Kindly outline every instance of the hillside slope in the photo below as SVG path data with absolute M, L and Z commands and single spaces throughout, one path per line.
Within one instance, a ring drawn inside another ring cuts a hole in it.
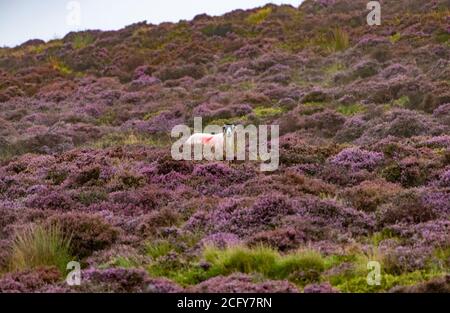
M 369 27 L 366 21 L 366 0 L 306 0 L 299 8 L 271 5 L 246 11 L 237 10 L 216 18 L 201 14 L 190 21 L 153 25 L 139 22 L 118 31 L 83 31 L 48 42 L 31 40 L 15 48 L 0 48 L 0 291 L 95 291 L 134 292 L 219 291 L 292 292 L 449 291 L 450 241 L 450 55 L 449 0 L 430 1 L 410 0 L 382 1 L 382 25 Z M 175 124 L 192 124 L 193 116 L 202 116 L 204 122 L 215 124 L 280 124 L 280 169 L 272 173 L 261 173 L 256 162 L 181 162 L 170 159 L 170 131 Z M 64 283 L 67 261 L 81 261 L 83 285 L 71 287 Z M 381 285 L 369 286 L 366 281 L 368 261 L 380 261 L 382 273 Z

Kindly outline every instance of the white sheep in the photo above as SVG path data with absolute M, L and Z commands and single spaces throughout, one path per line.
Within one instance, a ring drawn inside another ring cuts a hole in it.
M 214 146 L 214 149 L 218 148 L 223 150 L 225 144 L 232 141 L 226 139 L 231 139 L 234 134 L 235 125 L 224 125 L 222 133 L 215 134 L 203 133 L 194 133 L 186 140 L 185 144 L 190 145 L 200 145 L 209 148 L 209 152 Z

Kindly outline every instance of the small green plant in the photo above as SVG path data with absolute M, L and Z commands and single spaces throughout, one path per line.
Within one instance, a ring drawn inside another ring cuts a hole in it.
M 52 57 L 49 58 L 49 61 L 52 68 L 57 71 L 64 75 L 68 75 L 72 74 L 73 71 L 66 65 L 60 60 L 57 58 L 52 56 Z
M 256 85 L 255 84 L 253 81 L 245 81 L 239 84 L 239 89 L 243 91 L 249 91 L 255 89 Z
M 99 139 L 87 144 L 86 146 L 101 149 L 112 147 L 123 146 L 138 146 L 143 145 L 150 146 L 165 147 L 170 144 L 169 139 L 164 137 L 158 136 L 145 136 L 140 134 L 136 134 L 132 132 L 127 133 L 111 133 L 105 135 Z
M 341 51 L 346 50 L 349 46 L 349 35 L 345 31 L 340 28 L 336 28 L 332 31 L 331 38 L 331 43 L 330 48 L 331 46 L 332 51 Z
M 325 263 L 323 257 L 315 251 L 303 250 L 287 255 L 281 255 L 276 251 L 270 248 L 262 246 L 251 248 L 240 246 L 234 246 L 223 250 L 213 247 L 206 247 L 203 255 L 205 260 L 211 264 L 211 268 L 208 271 L 207 276 L 228 275 L 234 272 L 240 272 L 249 274 L 256 273 L 260 274 L 267 278 L 274 279 L 288 279 L 300 285 L 304 285 L 310 282 L 319 281 L 321 272 L 325 269 Z
M 89 190 L 90 191 L 80 192 L 77 196 L 77 200 L 82 204 L 85 206 L 89 206 L 89 205 L 103 201 L 107 199 L 107 193 L 103 191 Z
M 10 266 L 12 271 L 19 270 L 30 269 L 42 266 L 56 266 L 61 272 L 65 272 L 67 264 L 72 259 L 70 253 L 70 238 L 64 236 L 60 228 L 56 225 L 45 226 L 37 225 L 25 229 L 16 234 L 15 238 L 12 244 L 12 250 Z
M 283 109 L 278 107 L 264 107 L 260 106 L 253 109 L 253 113 L 258 117 L 260 118 L 277 116 L 278 115 L 282 113 L 283 113 Z
M 72 43 L 73 47 L 77 50 L 82 49 L 93 43 L 95 40 L 95 39 L 91 34 L 87 33 L 85 34 L 79 33 L 75 35 L 73 40 Z
M 156 259 L 159 257 L 166 255 L 175 248 L 167 241 L 165 240 L 158 240 L 150 243 L 146 246 L 146 254 L 154 259 Z
M 325 73 L 329 75 L 332 75 L 337 73 L 345 69 L 345 65 L 339 62 L 336 62 L 325 68 Z
M 403 107 L 403 108 L 407 107 L 410 103 L 410 100 L 408 96 L 403 96 L 393 101 L 392 106 L 399 107 Z
M 365 109 L 365 107 L 358 103 L 354 104 L 346 105 L 341 105 L 335 110 L 338 112 L 346 116 L 351 116 L 359 113 L 364 111 Z
M 227 55 L 223 57 L 219 62 L 221 64 L 231 63 L 236 61 L 237 59 L 237 57 L 233 55 Z
M 101 116 L 97 119 L 97 123 L 101 125 L 113 125 L 114 123 L 117 119 L 118 114 L 117 113 L 115 110 L 108 110 Z
M 129 268 L 137 268 L 141 266 L 141 264 L 132 258 L 122 256 L 118 256 L 106 263 L 98 265 L 100 269 L 107 269 L 112 267 Z
M 214 24 L 210 24 L 206 26 L 200 31 L 205 35 L 210 37 L 213 36 L 217 36 L 224 37 L 228 34 L 226 33 L 232 32 L 232 25 L 230 24 L 220 24 L 216 25 Z
M 247 17 L 247 22 L 253 25 L 256 25 L 262 23 L 272 12 L 272 10 L 269 6 L 268 8 L 264 8 L 260 9 L 256 12 L 251 14 Z
M 346 50 L 350 44 L 349 36 L 347 32 L 340 28 L 335 28 L 327 33 L 323 33 L 318 35 L 310 41 L 312 45 L 317 45 L 327 52 L 330 53 Z
M 397 32 L 397 33 L 394 34 L 389 37 L 391 38 L 389 38 L 391 43 L 393 44 L 397 42 L 401 39 L 401 34 Z

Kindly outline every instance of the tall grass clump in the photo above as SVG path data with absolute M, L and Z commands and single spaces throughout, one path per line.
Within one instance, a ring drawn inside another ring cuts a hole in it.
M 234 272 L 239 272 L 249 274 L 257 273 L 271 279 L 287 279 L 296 283 L 303 285 L 310 282 L 319 281 L 321 272 L 325 269 L 325 263 L 323 257 L 315 251 L 301 250 L 291 254 L 285 255 L 281 255 L 276 251 L 270 248 L 262 246 L 251 248 L 240 246 L 234 246 L 223 250 L 213 247 L 207 247 L 204 252 L 204 259 L 212 265 L 207 276 L 228 275 Z
M 271 14 L 272 10 L 269 6 L 268 8 L 264 8 L 260 9 L 254 13 L 250 14 L 247 18 L 247 22 L 251 24 L 256 25 L 261 23 Z
M 93 43 L 95 40 L 95 38 L 90 34 L 76 34 L 74 37 L 72 44 L 75 50 L 76 49 L 77 50 L 82 49 Z
M 70 248 L 70 238 L 63 235 L 59 227 L 55 225 L 45 226 L 37 225 L 26 228 L 17 233 L 12 245 L 12 251 L 10 265 L 12 271 L 30 269 L 43 266 L 55 266 L 63 272 L 66 270 L 67 263 L 71 261 Z
M 333 51 L 341 51 L 346 50 L 349 46 L 349 35 L 343 29 L 339 28 L 336 28 L 332 30 L 331 35 L 331 40 L 330 49 Z
M 349 47 L 350 43 L 349 37 L 348 33 L 344 30 L 340 28 L 335 28 L 330 31 L 326 33 L 323 33 L 317 36 L 312 41 L 313 44 L 317 45 L 326 52 L 331 53 L 345 50 Z

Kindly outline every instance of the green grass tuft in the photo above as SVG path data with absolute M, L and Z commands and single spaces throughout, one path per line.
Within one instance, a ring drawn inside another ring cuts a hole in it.
M 342 105 L 338 107 L 336 111 L 346 116 L 352 116 L 359 113 L 364 112 L 365 108 L 365 107 L 358 103 L 354 104 L 348 105 Z
M 270 7 L 268 8 L 264 8 L 260 9 L 256 12 L 251 14 L 247 17 L 247 22 L 253 25 L 256 25 L 261 23 L 272 13 L 272 9 Z
M 65 237 L 59 227 L 55 225 L 49 226 L 44 226 L 39 225 L 27 228 L 17 233 L 12 245 L 12 252 L 10 266 L 12 271 L 30 269 L 43 266 L 56 266 L 64 274 L 67 265 L 72 259 L 70 253 L 70 238 Z
M 95 38 L 90 34 L 86 33 L 86 34 L 79 33 L 75 35 L 73 40 L 72 43 L 73 47 L 77 50 L 82 49 L 88 46 L 94 42 L 95 40 Z
M 207 247 L 204 252 L 204 259 L 212 265 L 208 272 L 207 276 L 228 275 L 235 272 L 240 272 L 249 274 L 258 273 L 270 279 L 288 279 L 300 285 L 304 285 L 310 282 L 318 281 L 320 278 L 320 273 L 325 269 L 325 262 L 322 256 L 317 252 L 306 250 L 297 252 L 287 255 L 281 255 L 276 251 L 270 248 L 262 246 L 251 248 L 240 246 L 235 246 L 223 250 L 212 247 Z
M 283 109 L 279 107 L 264 107 L 260 106 L 253 109 L 253 113 L 258 117 L 260 118 L 271 117 L 276 116 L 282 113 L 283 113 Z

